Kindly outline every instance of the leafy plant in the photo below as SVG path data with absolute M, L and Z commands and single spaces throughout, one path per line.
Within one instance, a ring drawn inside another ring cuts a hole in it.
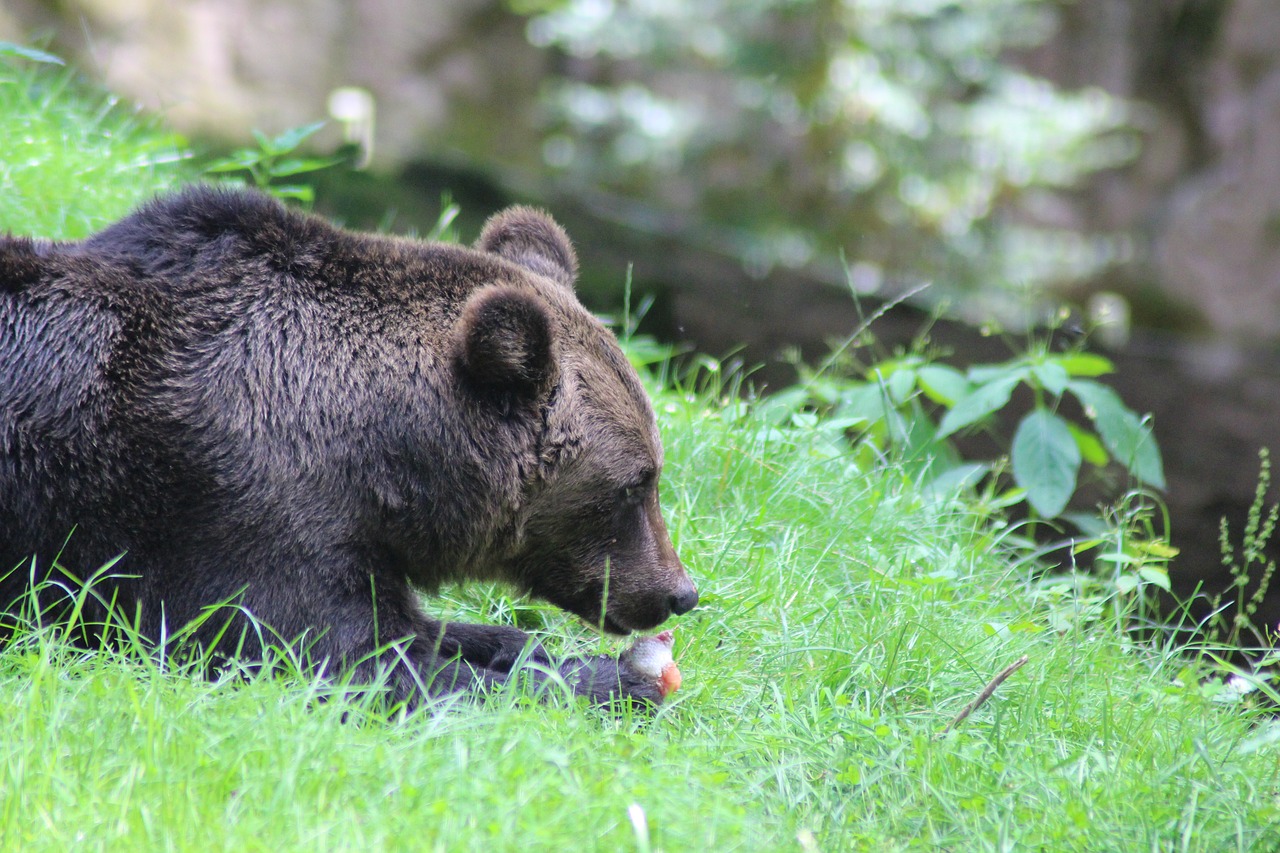
M 322 170 L 342 162 L 342 157 L 323 157 L 303 156 L 296 153 L 299 146 L 325 125 L 323 121 L 291 129 L 275 137 L 269 137 L 258 130 L 252 131 L 257 143 L 256 147 L 244 147 L 223 158 L 216 159 L 205 167 L 205 173 L 222 174 L 247 173 L 248 179 L 254 186 L 282 199 L 292 199 L 310 206 L 314 201 L 314 188 L 308 184 L 295 182 L 277 183 L 282 179 Z
M 896 459 L 938 488 L 953 489 L 1001 470 L 1000 463 L 963 460 L 952 437 L 987 423 L 1010 406 L 1016 389 L 1023 385 L 1031 392 L 1030 410 L 1021 416 L 1011 436 L 1009 462 L 1014 488 L 999 499 L 1003 507 L 1024 501 L 1040 519 L 1060 518 L 1078 489 L 1081 468 L 1086 464 L 1100 470 L 1115 461 L 1138 482 L 1157 489 L 1164 486 L 1162 460 L 1149 422 L 1128 408 L 1114 391 L 1095 379 L 1114 370 L 1105 357 L 1077 350 L 1057 354 L 1040 345 L 1004 363 L 974 365 L 963 371 L 919 351 L 887 357 L 860 368 L 861 379 L 833 374 L 831 361 L 819 371 L 802 370 L 801 383 L 759 403 L 767 411 L 785 410 L 793 420 L 809 409 L 828 413 L 824 427 L 849 431 L 855 455 L 882 454 L 892 448 Z M 1069 396 L 1079 403 L 1084 419 L 1072 421 L 1062 414 L 1062 402 Z
M 1026 490 L 1027 502 L 1038 515 L 1047 519 L 1060 516 L 1075 493 L 1082 462 L 1101 468 L 1114 460 L 1142 483 L 1157 488 L 1165 487 L 1162 460 L 1149 422 L 1128 408 L 1115 391 L 1093 379 L 1113 371 L 1113 364 L 1103 356 L 1082 352 L 1055 353 L 1042 349 L 1001 364 L 971 367 L 963 377 L 964 387 L 957 376 L 947 374 L 951 389 L 964 389 L 940 421 L 936 436 L 940 440 L 978 423 L 1005 407 L 1019 384 L 1029 387 L 1034 399 L 1031 411 L 1022 417 L 1014 433 L 1011 449 L 1012 472 L 1017 486 Z M 1091 428 L 1065 419 L 1058 410 L 1068 394 L 1078 401 Z
M 1167 510 L 1157 496 L 1143 490 L 1134 490 L 1127 493 L 1101 516 L 1073 514 L 1069 518 L 1086 536 L 1073 542 L 1072 558 L 1086 552 L 1093 552 L 1093 572 L 1051 573 L 1035 583 L 1036 595 L 1048 605 L 1050 626 L 1060 632 L 1079 628 L 1088 623 L 1105 622 L 1119 632 L 1126 633 L 1136 627 L 1146 627 L 1152 614 L 1151 588 L 1170 591 L 1168 564 L 1179 552 L 1169 544 L 1169 519 Z
M 1234 600 L 1223 606 L 1223 593 L 1216 594 L 1211 601 L 1212 614 L 1207 627 L 1210 638 L 1238 649 L 1246 639 L 1257 645 L 1272 646 L 1277 638 L 1277 628 L 1255 625 L 1253 619 L 1270 586 L 1276 571 L 1276 561 L 1266 559 L 1265 550 L 1274 533 L 1280 511 L 1280 504 L 1273 504 L 1264 513 L 1266 497 L 1271 481 L 1269 450 L 1263 447 L 1259 452 L 1260 468 L 1257 487 L 1247 517 L 1238 552 L 1232 544 L 1227 520 L 1223 518 L 1220 523 L 1220 546 L 1224 565 L 1229 569 Z M 1256 578 L 1257 582 L 1250 591 L 1250 584 Z

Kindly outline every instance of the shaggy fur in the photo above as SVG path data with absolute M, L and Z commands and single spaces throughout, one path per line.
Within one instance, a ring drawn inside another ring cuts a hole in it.
M 529 639 L 515 628 L 441 624 L 420 612 L 415 589 L 430 591 L 446 580 L 501 579 L 617 633 L 646 630 L 695 606 L 698 597 L 669 541 L 657 502 L 662 450 L 647 397 L 611 335 L 575 299 L 575 255 L 563 231 L 543 213 L 515 207 L 492 219 L 474 249 L 347 232 L 246 191 L 197 187 L 155 202 L 81 243 L 0 238 L 0 568 L 0 607 L 31 606 L 30 587 L 48 578 L 35 599 L 48 617 L 65 605 L 65 580 L 85 578 L 116 555 L 126 555 L 93 590 L 156 640 L 198 617 L 209 607 L 231 601 L 282 637 L 308 645 L 315 665 L 388 671 L 396 699 L 419 701 L 418 683 L 434 694 L 502 681 Z M 614 660 L 595 658 L 561 665 L 575 689 L 601 702 L 615 696 L 658 699 Z M 209 620 L 195 641 L 259 656 L 255 634 L 233 616 Z M 403 655 L 382 661 L 371 655 L 389 641 L 402 641 Z M 89 621 L 105 616 L 101 603 L 90 606 Z

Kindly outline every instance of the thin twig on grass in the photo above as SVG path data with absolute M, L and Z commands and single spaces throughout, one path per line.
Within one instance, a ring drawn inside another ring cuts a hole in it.
M 974 700 L 969 703 L 942 731 L 939 736 L 944 736 L 953 728 L 957 726 L 973 712 L 986 702 L 1006 679 L 1028 662 L 1029 657 L 1024 655 L 999 673 L 987 684 Z

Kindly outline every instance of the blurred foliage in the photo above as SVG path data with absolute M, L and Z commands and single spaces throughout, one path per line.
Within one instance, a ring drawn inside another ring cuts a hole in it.
M 1107 239 L 1078 234 L 1065 227 L 1056 195 L 1093 171 L 1120 164 L 1135 154 L 1137 138 L 1127 131 L 1125 106 L 1100 91 L 1066 92 L 1017 68 L 1009 57 L 1040 43 L 1053 31 L 1053 5 L 1035 0 L 747 0 L 507 0 L 512 9 L 528 16 L 530 42 L 558 53 L 559 65 L 544 89 L 544 161 L 565 180 L 681 210 L 698 211 L 719 227 L 715 238 L 758 273 L 779 264 L 797 267 L 845 257 L 856 259 L 851 278 L 858 290 L 901 290 L 922 281 L 935 282 L 926 299 L 966 294 L 966 310 L 985 316 L 1010 305 L 1009 292 L 1040 294 L 1045 287 L 1082 277 L 1109 261 L 1117 250 Z
M 299 146 L 324 126 L 325 122 L 321 121 L 287 130 L 278 136 L 270 137 L 258 130 L 253 130 L 256 146 L 240 148 L 226 157 L 216 159 L 204 167 L 205 172 L 222 178 L 226 182 L 244 185 L 248 183 L 279 198 L 296 201 L 309 208 L 314 203 L 315 191 L 311 183 L 297 180 L 297 176 L 316 172 L 344 162 L 342 157 L 317 157 L 305 156 L 298 153 Z M 282 179 L 294 179 L 282 183 Z
M 82 81 L 58 57 L 34 47 L 0 41 L 0 171 L 0 230 L 58 239 L 79 239 L 128 212 L 139 200 L 178 184 L 186 173 L 187 141 Z

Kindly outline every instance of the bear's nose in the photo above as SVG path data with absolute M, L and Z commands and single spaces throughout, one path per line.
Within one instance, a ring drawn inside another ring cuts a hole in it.
M 677 615 L 682 615 L 692 610 L 697 606 L 699 598 L 696 588 L 689 584 L 686 589 L 670 596 L 669 601 L 670 610 Z

